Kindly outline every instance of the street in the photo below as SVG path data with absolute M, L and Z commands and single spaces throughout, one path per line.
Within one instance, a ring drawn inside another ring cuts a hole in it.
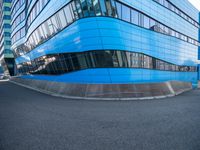
M 175 97 L 162 99 L 135 101 L 97 101 L 73 100 L 56 97 L 44 94 L 19 86 L 9 82 L 0 82 L 0 150 L 200 150 L 200 90 L 194 90 Z

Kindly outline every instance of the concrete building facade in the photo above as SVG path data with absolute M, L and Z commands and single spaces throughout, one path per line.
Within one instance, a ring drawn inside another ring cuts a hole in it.
M 4 73 L 4 75 L 14 75 L 14 58 L 13 54 L 11 50 L 11 23 L 10 25 L 11 19 L 10 13 L 11 7 L 11 0 L 0 0 L 0 65 L 1 69 Z

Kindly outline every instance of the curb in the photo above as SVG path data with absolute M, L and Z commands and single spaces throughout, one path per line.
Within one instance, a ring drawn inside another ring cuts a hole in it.
M 103 98 L 87 97 L 79 97 L 63 95 L 55 93 L 41 89 L 34 88 L 17 82 L 13 81 L 8 80 L 10 81 L 8 82 L 10 82 L 17 85 L 33 90 L 44 94 L 50 95 L 55 97 L 59 97 L 68 99 L 81 100 L 88 100 L 105 101 L 129 101 L 150 100 L 162 99 L 170 97 L 173 97 L 187 91 L 191 90 L 192 89 L 187 89 L 187 90 L 172 94 L 161 96 L 144 97 L 138 98 Z

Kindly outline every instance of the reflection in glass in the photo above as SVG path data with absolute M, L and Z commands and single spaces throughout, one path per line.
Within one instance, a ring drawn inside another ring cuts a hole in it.
M 54 75 L 61 74 L 84 69 L 93 68 L 139 68 L 159 70 L 172 71 L 184 71 L 194 72 L 196 71 L 196 67 L 192 66 L 179 66 L 147 55 L 140 53 L 124 51 L 114 50 L 96 50 L 98 51 L 93 51 L 74 53 L 70 53 L 52 54 L 45 56 L 40 57 L 35 59 L 30 62 L 26 62 L 21 64 L 18 64 L 17 67 L 19 71 L 19 74 L 50 74 Z M 23 51 L 19 50 L 19 52 L 23 53 Z

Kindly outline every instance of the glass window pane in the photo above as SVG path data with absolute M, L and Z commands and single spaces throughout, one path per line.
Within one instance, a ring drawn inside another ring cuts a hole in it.
M 144 15 L 140 13 L 139 14 L 139 25 L 143 27 L 144 27 Z
M 126 7 L 127 6 L 122 5 L 122 19 L 125 21 L 130 22 L 130 8 Z
M 151 30 L 155 30 L 156 24 L 154 20 L 150 19 L 150 28 Z
M 148 68 L 148 69 L 153 67 L 152 64 L 152 58 L 146 55 L 144 55 L 143 59 L 144 57 L 144 68 Z
M 49 30 L 50 35 L 54 34 L 55 30 L 54 31 L 54 27 L 51 21 L 51 19 L 48 19 L 47 22 L 47 26 Z
M 33 38 L 33 35 L 29 37 L 30 45 L 32 50 L 35 46 L 35 42 Z
M 100 6 L 98 0 L 93 0 L 93 5 L 95 12 L 96 16 L 100 16 L 101 14 Z
M 120 3 L 116 2 L 117 12 L 119 20 L 120 19 L 122 18 L 122 5 Z
M 58 15 L 60 19 L 59 18 L 61 26 L 63 28 L 65 28 L 67 25 L 67 21 L 63 10 L 60 10 L 58 13 Z
M 91 3 L 89 3 L 87 5 L 87 3 L 86 0 L 80 0 L 80 1 L 82 8 L 83 15 L 84 17 L 88 17 L 89 15 L 89 13 L 88 8 L 89 4 L 91 5 Z M 90 2 L 88 0 L 87 1 Z
M 75 6 L 77 10 L 79 18 L 82 18 L 83 17 L 82 10 L 79 0 L 74 0 L 75 2 Z
M 92 0 L 87 0 L 87 8 L 89 12 L 90 17 L 91 16 L 95 16 L 94 8 L 92 2 Z
M 116 2 L 113 0 L 109 0 L 111 1 L 112 11 L 112 16 L 117 18 L 117 13 L 116 6 Z
M 137 11 L 133 10 L 131 10 L 131 22 L 137 25 L 139 25 L 139 13 Z
M 106 8 L 104 0 L 99 0 L 101 8 L 102 14 L 104 16 L 108 15 L 107 14 Z
M 77 58 L 79 63 L 80 69 L 84 69 L 88 68 L 87 65 L 87 63 L 85 57 L 83 53 L 79 54 L 77 54 Z
M 40 41 L 44 41 L 45 37 L 44 32 L 42 28 L 42 27 L 41 25 L 38 29 L 38 30 L 40 33 Z
M 105 2 L 107 10 L 107 14 L 108 16 L 112 16 L 113 15 L 112 11 L 112 7 L 110 1 L 111 0 L 105 0 Z
M 65 14 L 67 19 L 68 24 L 70 24 L 74 21 L 73 20 L 71 13 L 69 5 L 68 7 L 67 5 L 64 9 Z
M 37 44 L 38 46 L 38 42 L 39 42 L 35 32 L 34 31 L 32 35 L 34 36 L 32 37 L 35 42 L 34 42 L 36 47 Z
M 80 17 L 78 17 L 78 13 L 76 9 L 76 7 L 74 1 L 73 2 L 72 0 L 71 5 L 67 5 L 69 6 L 74 20 L 76 20 Z M 67 17 L 67 14 L 66 15 Z
M 150 27 L 150 21 L 148 17 L 146 16 L 144 16 L 144 28 L 145 28 L 149 29 Z
M 40 32 L 39 34 L 38 30 L 39 29 L 35 30 L 35 35 L 37 39 L 39 45 L 40 43 Z
M 41 25 L 41 26 L 44 32 L 45 38 L 48 38 L 50 34 L 47 26 L 47 23 L 46 22 Z
M 57 15 L 55 15 L 51 17 L 52 26 L 53 26 L 55 32 L 58 32 L 60 29 L 56 16 Z
M 117 51 L 116 53 L 118 61 L 119 67 L 127 67 L 128 66 L 126 57 L 125 53 L 127 52 L 121 51 Z
M 106 51 L 108 54 L 112 56 L 111 60 L 112 58 L 112 63 L 113 67 L 119 67 L 119 63 L 117 55 L 117 52 L 116 54 L 117 51 Z
M 113 67 L 113 65 L 112 54 L 108 51 L 97 51 L 92 54 L 94 54 L 93 57 L 94 55 L 94 59 L 97 69 L 98 67 L 102 68 L 106 68 Z
M 171 30 L 171 35 L 174 36 L 175 36 L 175 31 L 173 30 Z

